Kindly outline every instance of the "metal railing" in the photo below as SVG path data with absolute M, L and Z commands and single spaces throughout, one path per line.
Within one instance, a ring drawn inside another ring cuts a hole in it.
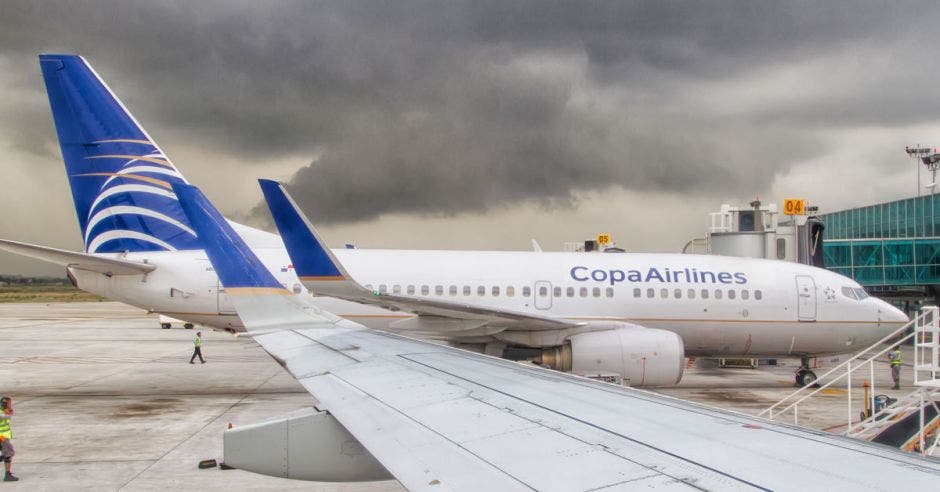
M 834 384 L 845 379 L 847 386 L 847 426 L 851 426 L 854 415 L 852 407 L 852 372 L 867 368 L 869 373 L 871 405 L 873 409 L 875 392 L 874 383 L 874 363 L 885 355 L 894 345 L 903 343 L 913 338 L 914 332 L 897 339 L 901 335 L 912 326 L 928 322 L 936 323 L 937 318 L 936 313 L 936 307 L 923 309 L 919 315 L 909 322 L 841 364 L 835 367 L 818 377 L 814 385 L 801 387 L 757 415 L 773 420 L 778 419 L 792 411 L 794 425 L 799 425 L 799 405 L 809 398 L 820 393 Z M 890 342 L 888 346 L 881 347 Z
M 935 438 L 931 446 L 927 449 L 926 436 L 930 426 L 937 427 L 936 417 L 932 422 L 925 422 L 924 408 L 928 405 L 933 405 L 940 415 L 935 402 L 940 395 L 940 312 L 936 306 L 924 307 L 917 317 L 843 363 L 825 373 L 817 379 L 817 384 L 800 388 L 759 414 L 773 420 L 792 412 L 794 424 L 799 424 L 799 408 L 800 404 L 842 380 L 846 379 L 846 390 L 847 420 L 844 435 L 864 439 L 872 439 L 884 429 L 902 418 L 915 412 L 920 412 L 918 434 L 910 439 L 909 444 L 916 438 L 918 442 L 910 444 L 909 448 L 916 449 L 923 454 L 932 454 L 940 442 L 940 434 Z M 874 371 L 874 363 L 885 356 L 892 347 L 914 339 L 914 380 L 917 390 L 893 403 L 877 410 Z M 864 387 L 868 412 L 862 412 L 863 418 L 853 423 L 854 414 L 852 406 L 852 373 L 866 369 L 868 373 L 868 379 Z M 912 333 L 902 336 L 911 326 L 915 327 Z

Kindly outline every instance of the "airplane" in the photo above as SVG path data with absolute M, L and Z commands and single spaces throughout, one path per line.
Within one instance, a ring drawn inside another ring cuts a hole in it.
M 224 465 L 276 477 L 335 482 L 366 481 L 395 478 L 408 490 L 632 490 L 648 488 L 702 490 L 881 490 L 888 485 L 899 490 L 919 490 L 940 480 L 940 462 L 879 445 L 717 409 L 624 386 L 605 383 L 368 328 L 320 309 L 310 296 L 286 289 L 196 187 L 175 182 L 172 187 L 245 327 L 246 333 L 274 358 L 318 401 L 312 407 L 264 422 L 231 428 L 223 434 Z M 299 223 L 281 234 L 294 265 L 316 265 L 320 271 L 343 272 L 335 256 L 308 244 L 316 232 Z M 302 216 L 286 199 L 274 204 L 266 197 L 274 215 Z
M 817 378 L 807 365 L 810 357 L 849 352 L 874 342 L 909 320 L 903 313 L 886 302 L 870 297 L 855 281 L 821 268 L 781 261 L 701 255 L 666 254 L 348 249 L 329 250 L 321 239 L 315 240 L 321 253 L 328 250 L 345 268 L 331 279 L 300 279 L 278 236 L 233 222 L 232 226 L 279 281 L 296 293 L 312 293 L 322 308 L 368 326 L 437 340 L 490 354 L 528 358 L 547 367 L 643 386 L 675 384 L 681 379 L 685 357 L 762 357 L 799 356 L 803 362 L 795 374 L 797 384 L 809 384 Z M 72 282 L 83 290 L 178 319 L 236 331 L 244 329 L 171 186 L 188 181 L 89 64 L 80 55 L 40 55 L 40 62 L 83 239 L 84 253 L 0 239 L 0 248 L 65 266 Z M 262 187 L 269 195 L 276 186 L 270 182 Z

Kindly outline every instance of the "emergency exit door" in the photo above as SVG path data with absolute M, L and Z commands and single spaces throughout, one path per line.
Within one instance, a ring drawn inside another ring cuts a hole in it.
M 809 276 L 799 275 L 795 277 L 798 296 L 798 317 L 799 321 L 816 321 L 816 288 L 814 279 Z

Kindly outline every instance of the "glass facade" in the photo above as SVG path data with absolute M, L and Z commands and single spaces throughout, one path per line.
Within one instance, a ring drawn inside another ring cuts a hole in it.
M 826 224 L 824 247 L 825 264 L 827 268 L 852 278 L 865 286 L 884 285 L 911 285 L 940 284 L 940 201 L 932 195 L 913 198 L 826 214 L 819 217 Z

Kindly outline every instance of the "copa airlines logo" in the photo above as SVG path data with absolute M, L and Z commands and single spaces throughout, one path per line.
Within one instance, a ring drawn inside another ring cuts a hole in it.
M 651 267 L 645 270 L 593 269 L 583 266 L 575 266 L 570 269 L 570 275 L 572 279 L 581 282 L 592 280 L 598 282 L 608 282 L 611 286 L 621 282 L 644 283 L 654 282 L 667 283 L 703 283 L 744 284 L 748 282 L 746 274 L 742 272 L 732 272 L 722 271 L 718 272 L 702 270 L 695 268 L 661 268 Z
M 183 177 L 156 146 L 148 140 L 124 139 L 95 141 L 103 149 L 117 149 L 117 152 L 85 157 L 89 160 L 102 160 L 102 165 L 94 166 L 95 171 L 74 175 L 78 177 L 99 177 L 104 179 L 88 209 L 84 232 L 85 251 L 90 253 L 122 251 L 195 249 L 196 232 L 189 226 L 172 190 L 172 182 L 186 182 Z M 106 161 L 112 161 L 117 165 L 108 165 Z

